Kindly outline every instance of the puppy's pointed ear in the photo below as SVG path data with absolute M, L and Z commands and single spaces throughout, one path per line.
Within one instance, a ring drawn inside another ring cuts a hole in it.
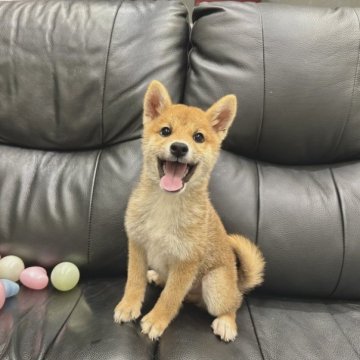
M 235 95 L 228 95 L 223 97 L 215 103 L 206 111 L 206 115 L 207 115 L 214 129 L 218 134 L 222 141 L 226 136 L 227 132 L 231 125 L 236 115 L 237 107 L 237 100 Z
M 161 114 L 167 107 L 171 105 L 171 99 L 168 92 L 162 83 L 158 81 L 154 80 L 149 85 L 144 98 L 144 102 L 143 106 L 144 108 L 143 119 L 143 123 L 145 124 L 153 120 Z

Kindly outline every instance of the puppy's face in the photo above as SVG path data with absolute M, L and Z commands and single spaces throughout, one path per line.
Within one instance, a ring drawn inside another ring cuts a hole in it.
M 166 89 L 160 82 L 153 81 L 147 90 L 144 101 L 144 123 L 143 142 L 144 164 L 146 176 L 158 183 L 162 190 L 171 193 L 179 193 L 189 188 L 207 184 L 211 171 L 216 161 L 222 141 L 236 114 L 236 98 L 233 94 L 226 96 L 218 101 L 206 112 L 200 109 L 179 104 L 173 105 Z

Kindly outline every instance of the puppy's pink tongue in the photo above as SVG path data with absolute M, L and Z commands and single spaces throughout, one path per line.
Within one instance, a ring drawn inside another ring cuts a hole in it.
M 180 190 L 183 186 L 183 183 L 182 179 L 185 175 L 187 167 L 186 164 L 176 162 L 166 161 L 164 168 L 165 175 L 161 178 L 160 183 L 160 187 L 165 190 L 172 192 Z

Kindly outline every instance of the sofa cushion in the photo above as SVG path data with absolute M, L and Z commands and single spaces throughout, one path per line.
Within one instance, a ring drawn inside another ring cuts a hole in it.
M 291 359 L 301 359 L 336 360 L 340 359 L 355 360 L 359 358 L 360 350 L 359 340 L 360 334 L 360 303 L 344 301 L 325 301 L 298 299 L 250 298 L 248 302 L 251 315 L 264 359 L 284 360 Z
M 237 314 L 238 336 L 233 343 L 225 344 L 210 338 L 212 334 L 207 331 L 212 319 L 195 308 L 182 310 L 178 319 L 168 328 L 159 344 L 158 359 L 170 360 L 191 359 L 204 359 L 215 360 L 220 358 L 230 360 L 246 359 L 255 360 L 286 360 L 290 359 L 309 360 L 336 360 L 340 359 L 355 360 L 359 359 L 360 313 L 360 302 L 329 301 L 262 297 L 250 296 Z
M 202 4 L 193 11 L 194 24 L 191 36 L 192 48 L 190 55 L 190 68 L 185 94 L 185 102 L 206 108 L 216 99 L 228 93 L 235 93 L 238 98 L 238 115 L 224 144 L 226 149 L 238 154 L 264 161 L 291 165 L 320 164 L 346 160 L 360 159 L 360 92 L 358 71 L 360 34 L 358 17 L 360 9 L 343 8 L 333 9 L 282 5 L 227 2 Z
M 0 211 L 0 254 L 15 254 L 23 258 L 27 265 L 34 264 L 50 268 L 62 261 L 71 261 L 77 264 L 83 274 L 94 275 L 110 274 L 114 275 L 126 272 L 127 240 L 124 228 L 124 214 L 129 195 L 137 179 L 141 167 L 140 140 L 134 140 L 98 150 L 71 152 L 55 152 L 36 150 L 27 150 L 15 147 L 1 146 L 0 157 L 0 201 L 2 205 Z
M 62 293 L 51 288 L 40 291 L 32 291 L 22 287 L 18 296 L 8 300 L 0 315 L 1 328 L 0 335 L 0 352 L 3 358 L 28 359 L 70 359 L 151 359 L 156 345 L 142 335 L 137 324 L 118 325 L 113 322 L 113 310 L 123 291 L 126 279 L 120 277 L 117 281 L 104 279 L 85 282 L 70 292 Z M 147 298 L 150 303 L 153 297 L 150 293 Z
M 92 149 L 139 137 L 142 123 L 142 100 L 148 83 L 155 78 L 165 83 L 175 101 L 182 100 L 187 62 L 188 25 L 186 21 L 187 11 L 180 1 L 134 1 L 125 0 L 103 1 L 55 1 L 47 2 L 32 0 L 30 1 L 0 2 L 0 21 L 1 25 L 0 44 L 0 143 L 38 149 L 63 150 Z
M 244 234 L 260 246 L 266 259 L 265 282 L 261 290 L 280 295 L 350 298 L 358 299 L 360 295 L 360 244 L 359 240 L 360 224 L 358 220 L 360 212 L 360 190 L 358 184 L 360 173 L 360 162 L 352 162 L 329 166 L 280 166 L 251 160 L 223 150 L 210 181 L 211 198 L 225 225 L 228 232 Z

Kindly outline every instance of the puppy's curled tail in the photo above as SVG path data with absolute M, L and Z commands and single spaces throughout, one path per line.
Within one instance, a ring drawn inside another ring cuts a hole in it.
M 239 277 L 239 288 L 242 293 L 246 293 L 263 282 L 265 263 L 264 257 L 258 247 L 252 242 L 248 239 L 240 235 L 229 235 L 228 237 L 232 248 L 234 251 L 240 262 Z

